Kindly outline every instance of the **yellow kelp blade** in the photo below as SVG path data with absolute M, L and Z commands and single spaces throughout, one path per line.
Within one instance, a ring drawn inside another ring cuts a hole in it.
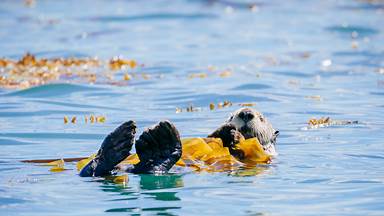
M 59 166 L 63 167 L 65 162 L 64 161 L 63 159 L 58 159 L 60 160 L 56 160 L 48 163 L 40 164 L 43 166 L 56 166 L 61 167 Z
M 223 147 L 219 149 L 214 150 L 216 151 L 211 151 L 211 152 L 205 155 L 201 158 L 201 160 L 206 162 L 206 163 L 210 164 L 214 162 L 219 158 L 225 157 L 226 156 L 230 156 L 230 153 L 228 148 L 227 147 Z
M 64 165 L 63 167 L 55 166 L 51 168 L 50 171 L 53 172 L 61 172 L 65 170 Z
M 199 160 L 185 159 L 184 162 L 186 167 L 187 167 L 191 169 L 196 172 L 199 172 L 205 170 L 207 166 L 204 162 Z
M 186 164 L 183 159 L 179 159 L 176 163 L 177 166 L 184 166 L 182 167 L 186 166 Z
M 46 166 L 51 166 L 53 167 L 49 170 L 52 172 L 61 172 L 65 170 L 64 165 L 65 163 L 63 159 L 58 160 L 47 163 L 41 165 Z
M 202 139 L 211 147 L 211 149 L 215 150 L 218 149 L 222 149 L 223 147 L 223 143 L 221 139 L 219 138 L 206 138 Z
M 140 160 L 137 154 L 133 154 L 129 156 L 120 163 L 121 164 L 129 164 L 134 165 L 140 162 Z
M 199 159 L 203 157 L 203 156 L 212 152 L 212 148 L 201 138 L 187 138 L 182 140 L 182 154 L 181 158 L 184 159 Z
M 242 167 L 242 168 L 235 171 L 236 172 L 231 173 L 231 175 L 238 176 L 254 176 L 262 174 L 268 170 L 268 167 L 264 166 L 251 166 L 253 167 L 246 168 Z
M 242 141 L 236 147 L 244 152 L 244 157 L 245 159 L 241 162 L 248 163 L 267 163 L 271 160 L 271 156 L 267 154 L 264 150 L 262 146 L 259 142 L 257 138 L 253 138 Z
M 179 161 L 177 161 L 176 165 L 181 166 L 197 167 L 199 171 L 200 170 L 200 166 L 196 164 L 196 160 L 205 160 L 212 157 L 207 155 L 211 155 L 214 150 L 222 148 L 222 144 L 221 139 L 217 138 L 184 138 L 186 139 L 182 139 L 182 156 Z
M 76 166 L 78 171 L 82 170 L 83 167 L 88 164 L 91 160 L 95 158 L 96 154 L 92 154 L 89 158 L 83 159 L 77 162 Z
M 216 158 L 214 159 L 212 165 L 211 163 L 207 170 L 209 172 L 218 172 L 231 171 L 243 165 L 242 163 L 237 160 L 231 155 L 227 155 L 222 157 Z
M 112 176 L 114 175 L 106 176 L 105 175 L 104 180 L 109 182 L 125 186 L 126 185 L 128 184 L 129 180 L 129 176 L 126 174 L 122 174 L 124 175 L 120 175 Z
M 119 176 L 113 176 L 112 179 L 113 177 L 112 181 L 117 184 L 122 184 L 124 185 L 128 183 L 129 179 L 128 175 L 121 175 Z

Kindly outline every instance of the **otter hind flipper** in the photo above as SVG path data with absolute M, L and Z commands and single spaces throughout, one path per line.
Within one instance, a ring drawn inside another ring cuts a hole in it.
M 180 158 L 182 153 L 181 142 L 179 133 L 173 124 L 168 121 L 163 121 L 158 124 L 144 131 L 143 133 L 136 142 L 136 151 L 140 160 L 138 164 L 134 166 L 133 170 L 130 172 L 137 173 L 166 173 Z
M 83 177 L 98 176 L 103 176 L 110 175 L 112 170 L 114 169 L 116 165 L 129 156 L 131 150 L 134 143 L 134 137 L 136 133 L 136 123 L 133 121 L 129 121 L 124 123 L 117 128 L 105 138 L 97 154 L 93 160 L 92 160 L 81 170 L 79 175 Z

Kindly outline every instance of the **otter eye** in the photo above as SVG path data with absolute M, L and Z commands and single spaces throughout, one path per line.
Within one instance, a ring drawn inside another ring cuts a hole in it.
M 259 118 L 261 122 L 264 122 L 264 118 L 265 117 L 261 116 Z
M 243 119 L 245 114 L 243 113 L 245 112 L 240 112 L 238 116 L 242 119 Z

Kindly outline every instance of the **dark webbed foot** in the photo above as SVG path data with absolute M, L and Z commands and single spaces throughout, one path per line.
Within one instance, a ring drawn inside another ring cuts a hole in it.
M 222 140 L 223 144 L 224 147 L 228 147 L 231 154 L 232 155 L 240 159 L 243 159 L 244 155 L 242 151 L 237 149 L 236 148 L 236 144 L 237 144 L 242 140 L 244 139 L 244 136 L 238 131 L 234 125 L 230 124 L 224 124 L 219 128 L 207 137 L 221 138 L 220 139 Z
M 102 176 L 109 175 L 116 165 L 118 164 L 128 156 L 134 142 L 134 138 L 136 131 L 136 125 L 134 121 L 129 121 L 124 123 L 117 128 L 105 138 L 95 158 L 86 165 L 80 172 L 80 176 L 84 177 L 93 176 Z
M 165 173 L 180 159 L 182 152 L 180 137 L 178 132 L 174 125 L 168 121 L 163 121 L 153 127 L 146 130 L 143 133 L 136 142 L 136 151 L 141 162 L 137 164 L 132 171 L 134 173 Z

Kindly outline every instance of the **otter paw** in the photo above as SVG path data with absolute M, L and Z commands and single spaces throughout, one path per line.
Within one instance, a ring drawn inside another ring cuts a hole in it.
M 241 132 L 237 130 L 235 126 L 232 124 L 228 123 L 223 125 L 210 135 L 207 137 L 212 137 L 219 138 L 222 140 L 223 144 L 224 147 L 228 147 L 231 155 L 235 156 L 235 157 L 240 159 L 244 158 L 244 153 L 240 150 L 236 148 L 236 144 L 245 139 Z
M 116 165 L 129 156 L 131 150 L 134 142 L 134 137 L 136 133 L 136 123 L 133 121 L 129 121 L 124 123 L 117 128 L 105 138 L 97 154 L 94 159 L 87 164 L 80 172 L 80 176 L 102 176 L 109 175 Z
M 139 164 L 135 165 L 135 166 L 132 172 L 137 173 L 164 173 L 168 171 L 180 158 L 182 153 L 181 142 L 179 133 L 173 124 L 168 121 L 163 121 L 158 124 L 144 131 L 143 133 L 136 142 L 136 151 L 140 160 Z
M 240 140 L 241 136 L 242 136 L 240 132 L 238 132 L 235 126 L 231 124 L 224 124 L 213 133 L 208 137 L 212 137 L 219 138 L 222 140 L 223 144 L 224 147 L 228 147 L 231 148 Z
M 235 129 L 232 129 L 230 132 L 230 137 L 233 142 L 233 145 L 237 144 L 242 141 L 245 140 L 244 136 L 239 131 Z

